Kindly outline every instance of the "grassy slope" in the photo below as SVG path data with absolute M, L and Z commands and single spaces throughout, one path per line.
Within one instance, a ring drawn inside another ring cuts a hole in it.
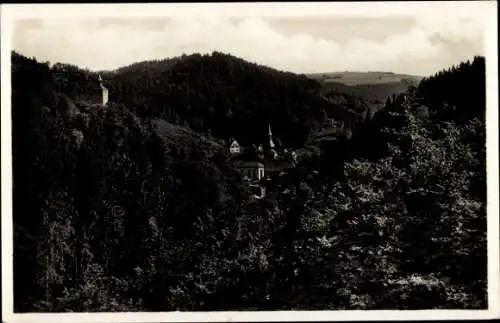
M 400 93 L 405 91 L 409 85 L 417 85 L 423 77 L 413 75 L 390 73 L 392 72 L 347 72 L 338 72 L 310 74 L 308 76 L 321 82 L 326 90 L 332 90 L 337 92 L 346 93 L 357 96 L 370 101 L 377 101 L 384 104 L 386 98 L 395 93 Z
M 177 143 L 195 142 L 204 146 L 208 146 L 214 150 L 218 150 L 224 148 L 222 144 L 214 140 L 212 140 L 196 132 L 184 127 L 175 125 L 166 121 L 162 119 L 152 119 L 151 122 L 154 128 L 160 136 L 164 139 L 167 144 L 172 142 Z
M 348 71 L 346 72 L 339 72 L 325 73 L 309 74 L 308 76 L 315 79 L 320 80 L 326 83 L 333 82 L 339 83 L 347 85 L 372 84 L 382 84 L 404 82 L 404 80 L 411 80 L 417 82 L 423 78 L 419 76 L 404 74 L 398 74 L 390 72 L 354 72 Z

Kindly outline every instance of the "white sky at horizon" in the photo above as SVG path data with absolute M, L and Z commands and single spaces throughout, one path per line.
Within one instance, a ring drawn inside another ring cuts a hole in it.
M 358 15 L 340 15 L 331 10 L 322 14 L 287 15 L 286 10 L 281 14 L 272 16 L 260 15 L 225 15 L 194 13 L 144 18 L 120 15 L 109 18 L 92 17 L 62 18 L 44 17 L 40 19 L 19 20 L 15 22 L 11 48 L 25 55 L 44 61 L 69 63 L 94 70 L 110 70 L 140 61 L 173 57 L 185 54 L 219 51 L 231 54 L 253 62 L 296 73 L 322 73 L 338 71 L 384 71 L 425 76 L 478 55 L 484 55 L 485 18 L 483 14 L 490 8 L 466 2 L 467 7 L 454 3 L 448 8 L 433 6 L 431 1 L 426 10 L 402 12 L 398 15 L 371 17 L 362 13 Z M 450 9 L 459 6 L 461 10 Z

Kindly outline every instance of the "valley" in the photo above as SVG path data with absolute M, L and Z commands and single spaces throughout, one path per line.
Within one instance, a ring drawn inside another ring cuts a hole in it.
M 112 71 L 89 71 L 70 64 L 49 64 L 12 52 L 12 125 L 14 268 L 14 308 L 20 312 L 78 312 L 266 310 L 487 309 L 485 85 L 485 58 L 478 56 L 423 78 L 382 72 L 345 72 L 306 76 L 282 71 L 219 52 L 138 62 Z

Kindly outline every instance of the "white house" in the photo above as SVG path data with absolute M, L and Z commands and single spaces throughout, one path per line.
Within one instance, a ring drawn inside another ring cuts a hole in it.
M 230 149 L 229 149 L 231 154 L 236 154 L 240 153 L 240 147 L 239 143 L 235 140 L 233 140 L 230 145 Z

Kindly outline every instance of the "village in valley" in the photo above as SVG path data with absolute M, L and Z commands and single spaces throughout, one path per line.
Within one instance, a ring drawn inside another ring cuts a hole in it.
M 233 160 L 237 165 L 244 175 L 244 178 L 254 187 L 259 187 L 260 191 L 260 195 L 254 195 L 258 198 L 265 197 L 266 187 L 266 183 L 270 180 L 272 176 L 276 176 L 283 175 L 287 170 L 296 166 L 297 162 L 297 154 L 294 150 L 281 147 L 276 147 L 273 140 L 273 134 L 270 124 L 268 134 L 269 140 L 266 145 L 259 144 L 257 148 L 253 147 L 243 147 L 234 139 L 230 141 L 229 150 Z
M 315 3 L 314 13 L 286 16 L 281 10 L 254 10 L 256 17 L 223 15 L 226 4 L 212 7 L 211 13 L 223 12 L 218 16 L 172 14 L 177 7 L 164 6 L 165 17 L 97 18 L 99 10 L 87 19 L 16 19 L 10 57 L 10 82 L 12 156 L 8 156 L 12 167 L 12 189 L 12 277 L 13 308 L 16 313 L 119 312 L 196 313 L 241 313 L 258 311 L 307 315 L 308 311 L 411 310 L 474 310 L 483 313 L 492 305 L 488 245 L 492 241 L 486 229 L 490 209 L 486 146 L 486 68 L 491 63 L 482 50 L 481 39 L 487 39 L 479 26 L 495 8 L 488 1 L 476 2 L 462 11 L 466 18 L 452 12 L 458 5 L 423 6 L 424 12 L 401 11 L 401 16 L 320 15 Z
M 299 157 L 295 149 L 276 146 L 270 122 L 268 127 L 268 141 L 257 145 L 243 146 L 234 138 L 229 139 L 226 144 L 227 150 L 231 157 L 231 160 L 240 171 L 244 179 L 254 193 L 252 197 L 259 199 L 266 196 L 266 186 L 271 182 L 273 177 L 286 175 L 287 171 L 297 166 L 299 161 Z M 109 100 L 109 90 L 105 85 L 101 75 L 98 75 L 96 80 L 91 81 L 92 87 L 82 95 L 76 98 L 77 105 L 81 108 L 92 106 L 97 106 L 106 107 Z M 344 130 L 344 126 L 332 119 L 327 119 L 324 123 L 321 134 L 316 137 L 322 137 L 326 132 L 330 135 L 337 135 Z M 80 131 L 74 129 L 74 136 L 80 138 L 82 135 Z M 71 102 L 67 102 L 68 106 L 76 106 Z M 72 111 L 76 111 L 76 108 L 67 108 Z M 60 70 L 64 71 L 64 66 L 60 66 Z M 346 127 L 352 126 L 352 124 L 347 124 Z M 61 71 L 57 75 L 62 75 Z M 350 117 L 348 122 L 352 122 Z

